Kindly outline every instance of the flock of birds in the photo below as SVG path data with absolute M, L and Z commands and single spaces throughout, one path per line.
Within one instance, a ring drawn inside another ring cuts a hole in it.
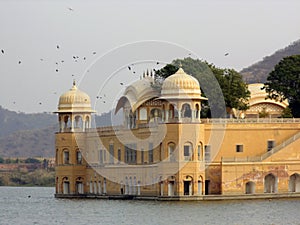
M 85 60 L 86 62 L 87 58 L 86 56 L 82 57 L 80 57 L 77 55 L 73 55 L 72 58 L 73 61 L 76 62 L 78 62 L 81 58 L 84 62 Z M 59 65 L 64 63 L 66 61 L 64 60 L 59 60 L 61 61 L 56 61 L 55 64 L 56 65 L 55 72 L 58 73 L 60 72 Z M 0 50 L 2 55 L 4 55 L 8 52 L 4 49 L 2 49 Z M 18 65 L 22 64 L 22 60 L 20 58 L 17 62 Z M 61 48 L 60 45 L 57 44 L 56 47 L 57 51 L 58 50 Z M 90 54 L 92 55 L 96 55 L 97 53 L 98 52 L 94 51 Z M 40 61 L 45 61 L 45 59 L 44 58 L 40 58 Z M 40 101 L 40 102 L 37 103 L 40 105 L 44 104 Z M 17 102 L 15 101 L 11 102 L 15 105 Z M 75 75 L 73 74 L 70 76 L 74 77 Z M 53 92 L 53 94 L 57 94 L 57 92 Z
M 73 54 L 72 59 L 74 62 L 78 62 L 81 58 L 84 61 L 88 60 L 86 56 L 82 57 L 77 56 L 79 55 L 74 55 Z M 58 73 L 60 72 L 59 65 L 64 63 L 66 61 L 64 60 L 59 60 L 61 61 L 56 61 L 55 64 L 56 65 L 55 72 Z M 127 66 L 128 70 L 134 74 L 136 74 L 136 71 L 134 71 L 134 64 L 131 64 Z M 106 102 L 105 100 L 106 96 L 104 93 L 103 96 L 96 96 L 96 99 L 99 100 L 101 99 L 103 103 L 107 103 Z M 1 54 L 3 54 L 3 56 L 6 52 L 5 49 L 1 49 Z M 71 7 L 66 8 L 70 11 L 74 11 L 75 10 Z M 58 51 L 61 47 L 57 43 L 56 48 Z M 22 64 L 22 60 L 18 60 L 17 64 Z M 93 50 L 92 55 L 96 55 L 97 53 L 98 52 L 94 51 Z M 124 85 L 124 82 L 122 82 L 118 83 L 122 86 Z M 225 53 L 224 56 L 228 56 L 229 54 L 230 53 Z M 40 61 L 44 61 L 44 58 L 40 58 Z M 39 105 L 42 105 L 42 102 L 38 102 Z M 160 62 L 156 62 L 157 65 L 161 63 Z M 16 101 L 13 101 L 13 104 L 16 104 Z M 75 75 L 73 74 L 70 76 L 74 77 Z M 57 92 L 52 93 L 55 94 L 57 94 Z M 191 54 L 192 53 L 189 53 L 189 57 Z M 87 72 L 89 72 L 88 70 Z M 154 70 L 155 72 L 155 69 Z

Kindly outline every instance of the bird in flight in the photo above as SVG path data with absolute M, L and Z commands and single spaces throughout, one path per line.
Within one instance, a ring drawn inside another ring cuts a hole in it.
M 94 56 L 96 53 L 97 52 L 93 52 Z
M 125 83 L 121 82 L 120 81 L 120 85 L 123 85 Z
M 74 9 L 70 7 L 68 7 L 69 11 L 74 11 Z
M 21 64 L 21 61 L 18 61 L 18 64 Z
M 128 66 L 128 69 L 131 70 L 131 68 L 132 67 Z
M 229 54 L 230 53 L 225 53 L 224 56 L 228 56 Z
M 55 47 L 58 49 L 61 47 L 58 45 Z
M 59 72 L 58 68 L 57 70 L 56 68 L 56 72 Z
M 4 54 L 4 50 L 3 49 L 1 50 L 2 54 Z

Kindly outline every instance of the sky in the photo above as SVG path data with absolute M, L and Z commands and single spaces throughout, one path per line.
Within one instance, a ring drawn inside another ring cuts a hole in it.
M 300 0 L 192 0 L 182 1 L 160 0 L 115 0 L 105 1 L 97 0 L 0 0 L 0 48 L 4 53 L 0 52 L 0 105 L 10 110 L 28 113 L 56 111 L 59 97 L 71 87 L 74 78 L 79 88 L 90 95 L 92 104 L 99 114 L 109 111 L 115 105 L 118 98 L 130 83 L 140 78 L 143 71 L 160 68 L 174 59 L 187 57 L 200 58 L 223 68 L 233 68 L 238 71 L 287 46 L 300 38 Z

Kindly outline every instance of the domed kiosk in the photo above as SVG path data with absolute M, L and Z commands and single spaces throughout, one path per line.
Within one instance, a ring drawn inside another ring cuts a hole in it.
M 162 87 L 160 99 L 165 100 L 162 107 L 165 114 L 165 122 L 176 120 L 180 122 L 184 118 L 189 118 L 193 121 L 200 121 L 201 100 L 207 100 L 207 98 L 201 97 L 201 92 L 199 83 L 197 79 L 192 76 L 187 74 L 182 68 L 179 68 L 177 72 L 164 80 Z
M 91 101 L 89 96 L 84 92 L 78 89 L 76 85 L 75 81 L 73 81 L 73 85 L 71 89 L 65 93 L 60 96 L 58 106 L 58 111 L 54 112 L 59 114 L 59 120 L 60 132 L 68 132 L 81 131 L 85 131 L 86 128 L 90 128 L 91 114 L 95 112 L 91 107 Z
M 250 90 L 251 96 L 249 100 L 249 108 L 245 113 L 247 118 L 256 118 L 260 115 L 259 114 L 263 112 L 271 118 L 276 118 L 281 116 L 282 112 L 288 105 L 288 101 L 286 100 L 282 101 L 282 102 L 267 98 L 267 94 L 265 90 L 264 88 L 263 90 L 264 84 L 260 83 L 255 83 L 253 84 L 249 84 L 248 87 L 249 92 Z

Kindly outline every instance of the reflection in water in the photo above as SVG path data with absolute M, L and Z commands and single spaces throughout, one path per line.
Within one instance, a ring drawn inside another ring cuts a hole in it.
M 54 199 L 54 188 L 6 187 L 0 187 L 0 224 L 117 224 L 149 225 L 156 224 L 183 224 L 181 225 L 200 224 L 299 224 L 300 218 L 299 210 L 300 206 L 300 199 L 280 200 L 253 200 L 227 201 L 187 202 L 176 202 L 109 200 L 86 199 L 82 200 L 74 199 Z

